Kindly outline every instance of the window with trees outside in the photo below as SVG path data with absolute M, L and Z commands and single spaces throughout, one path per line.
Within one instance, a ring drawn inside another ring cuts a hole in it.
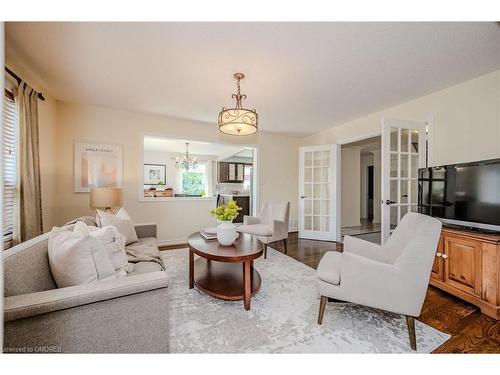
M 201 196 L 205 196 L 207 192 L 207 163 L 198 163 L 198 167 L 195 169 L 191 169 L 188 171 L 183 170 L 180 174 L 180 185 L 182 190 L 182 194 L 188 195 Z

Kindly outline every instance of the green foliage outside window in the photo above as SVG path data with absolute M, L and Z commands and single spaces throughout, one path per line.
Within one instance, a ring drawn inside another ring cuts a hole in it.
M 203 173 L 195 172 L 184 172 L 182 180 L 182 189 L 184 194 L 191 195 L 198 195 L 203 194 L 205 190 L 204 183 Z

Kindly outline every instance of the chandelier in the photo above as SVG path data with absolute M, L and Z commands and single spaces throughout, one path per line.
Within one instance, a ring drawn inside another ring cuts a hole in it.
M 223 107 L 218 117 L 218 122 L 219 130 L 223 133 L 231 135 L 249 135 L 258 132 L 258 115 L 255 109 L 250 110 L 242 107 L 242 99 L 246 99 L 246 95 L 240 93 L 240 81 L 245 77 L 243 73 L 236 73 L 232 76 L 237 80 L 237 93 L 232 95 L 232 98 L 236 99 L 236 104 L 234 108 L 227 108 Z
M 184 156 L 182 159 L 178 157 L 175 158 L 176 162 L 175 163 L 175 167 L 179 169 L 185 169 L 183 170 L 188 171 L 191 169 L 195 169 L 198 167 L 198 163 L 196 159 L 196 158 L 191 159 L 189 156 L 189 149 L 188 151 L 189 144 L 190 143 L 186 142 L 186 151 Z

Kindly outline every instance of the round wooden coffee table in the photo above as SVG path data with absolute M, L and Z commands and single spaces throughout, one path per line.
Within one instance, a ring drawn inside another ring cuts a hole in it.
M 253 268 L 253 260 L 257 258 L 263 254 L 263 245 L 257 238 L 245 233 L 240 233 L 238 238 L 231 246 L 223 246 L 216 240 L 205 240 L 198 232 L 189 236 L 188 240 L 189 248 L 189 289 L 196 285 L 198 289 L 213 297 L 226 300 L 244 300 L 244 308 L 249 311 L 251 296 L 257 292 L 261 285 L 261 278 L 258 272 Z M 195 262 L 194 253 L 200 257 Z

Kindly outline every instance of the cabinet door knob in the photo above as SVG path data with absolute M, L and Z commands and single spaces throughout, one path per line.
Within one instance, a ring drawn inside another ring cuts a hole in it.
M 436 254 L 437 257 L 442 257 L 442 253 L 438 252 Z
M 444 259 L 448 258 L 448 255 L 444 254 L 442 254 L 442 258 Z

